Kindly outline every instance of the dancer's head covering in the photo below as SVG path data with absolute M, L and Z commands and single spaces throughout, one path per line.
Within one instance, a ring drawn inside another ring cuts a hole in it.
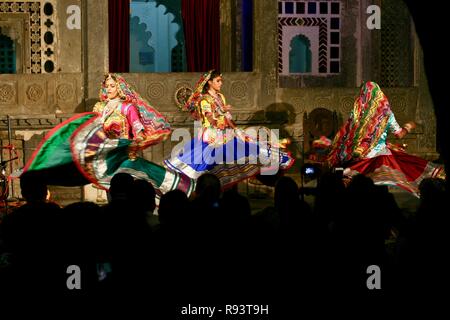
M 131 87 L 121 75 L 113 73 L 107 73 L 102 82 L 100 92 L 100 100 L 104 102 L 109 102 L 106 86 L 106 82 L 109 78 L 116 82 L 119 96 L 123 103 L 133 104 L 138 111 L 140 120 L 144 127 L 145 131 L 145 140 L 139 144 L 139 148 L 142 149 L 154 144 L 158 143 L 167 138 L 171 131 L 169 122 L 167 120 L 161 113 L 154 108 L 137 92 Z
M 137 105 L 149 105 L 149 103 L 142 98 L 139 93 L 136 92 L 126 81 L 121 75 L 114 73 L 105 74 L 104 79 L 101 84 L 100 95 L 100 100 L 106 102 L 109 100 L 108 97 L 106 85 L 106 80 L 111 79 L 115 81 L 117 85 L 117 88 L 120 99 L 126 102 L 131 103 Z
M 347 162 L 364 158 L 377 144 L 383 132 L 385 131 L 391 111 L 390 105 L 386 96 L 375 82 L 370 81 L 363 84 L 361 88 L 360 93 L 354 104 L 353 110 L 347 122 L 343 125 L 334 138 L 328 158 L 330 165 L 334 166 L 344 164 Z
M 195 120 L 199 120 L 201 118 L 200 107 L 200 102 L 205 91 L 205 87 L 209 80 L 211 80 L 216 77 L 222 74 L 214 69 L 212 69 L 202 75 L 196 84 L 192 93 L 182 108 L 183 111 L 188 111 Z

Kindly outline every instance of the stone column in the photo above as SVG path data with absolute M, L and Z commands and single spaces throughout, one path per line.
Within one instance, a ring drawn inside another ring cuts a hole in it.
M 85 107 L 87 111 L 91 110 L 93 106 L 98 100 L 99 85 L 104 74 L 108 72 L 109 66 L 108 17 L 108 0 L 101 0 L 91 1 L 83 0 L 83 13 L 84 17 L 83 22 L 83 65 L 85 93 Z
M 277 61 L 278 49 L 277 45 L 278 33 L 277 29 L 278 1 L 254 1 L 254 71 L 260 73 L 262 81 L 260 93 L 258 99 L 258 105 L 261 107 L 266 106 L 276 101 L 277 75 Z
M 67 73 L 78 73 L 82 72 L 82 50 L 83 46 L 82 41 L 82 34 L 84 30 L 83 25 L 79 27 L 67 27 L 67 20 L 73 21 L 72 16 L 78 16 L 81 11 L 81 21 L 83 18 L 82 1 L 78 0 L 77 1 L 69 0 L 58 0 L 56 4 L 57 21 L 53 21 L 57 26 L 56 44 L 55 45 L 56 64 L 57 68 L 54 72 Z M 46 20 L 45 16 L 42 17 Z
M 421 130 L 423 134 L 417 134 L 417 148 L 421 156 L 430 160 L 434 160 L 439 158 L 436 132 L 436 120 L 433 102 L 430 92 L 426 75 L 423 63 L 423 52 L 418 41 L 417 34 L 415 34 L 415 63 L 415 84 L 418 88 L 418 95 L 416 112 L 413 120 L 417 122 L 418 126 L 416 129 Z
M 233 71 L 233 62 L 235 43 L 236 39 L 233 26 L 234 24 L 233 20 L 234 18 L 233 12 L 234 11 L 232 0 L 221 0 L 220 3 L 220 56 L 220 66 L 221 72 L 228 72 Z

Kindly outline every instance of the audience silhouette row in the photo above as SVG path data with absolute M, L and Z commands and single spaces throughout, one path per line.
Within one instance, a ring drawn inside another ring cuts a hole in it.
M 257 301 L 269 301 L 293 298 L 292 292 L 308 288 L 310 293 L 351 291 L 371 293 L 367 286 L 368 266 L 377 265 L 382 273 L 382 293 L 412 292 L 437 284 L 442 275 L 438 268 L 446 236 L 444 218 L 445 186 L 441 180 L 427 179 L 421 183 L 421 202 L 415 214 L 407 215 L 399 208 L 393 196 L 386 187 L 376 186 L 370 178 L 357 175 L 346 188 L 338 175 L 326 172 L 319 180 L 313 205 L 305 202 L 295 181 L 289 177 L 281 177 L 275 185 L 273 205 L 253 214 L 248 199 L 238 193 L 238 187 L 223 191 L 217 177 L 207 172 L 198 179 L 193 197 L 189 200 L 183 191 L 175 190 L 162 195 L 158 209 L 155 204 L 155 191 L 148 181 L 134 179 L 131 175 L 120 173 L 112 178 L 107 205 L 102 206 L 89 202 L 80 202 L 61 207 L 47 199 L 47 188 L 30 171 L 21 177 L 21 190 L 26 203 L 5 217 L 0 225 L 0 252 L 2 256 L 0 275 L 2 287 L 17 290 L 38 291 L 45 287 L 67 296 L 143 292 L 162 301 L 178 301 L 220 298 L 231 294 L 237 301 L 251 297 Z M 81 271 L 81 290 L 69 290 L 67 267 L 77 265 Z

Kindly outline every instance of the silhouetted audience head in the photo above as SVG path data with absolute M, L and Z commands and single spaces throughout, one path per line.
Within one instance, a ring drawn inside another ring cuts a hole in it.
M 354 193 L 359 194 L 372 192 L 375 188 L 373 187 L 375 187 L 374 183 L 372 179 L 361 174 L 357 174 L 359 175 L 354 176 L 349 184 L 347 189 L 350 193 Z
M 443 217 L 441 213 L 446 206 L 446 183 L 444 180 L 435 178 L 429 178 L 422 180 L 419 186 L 420 197 L 420 202 L 419 207 L 417 211 L 417 218 L 423 221 L 427 221 L 431 222 L 435 219 L 441 220 Z
M 289 203 L 295 202 L 299 201 L 299 192 L 298 187 L 296 183 L 292 178 L 288 177 L 281 177 L 277 182 L 275 186 L 274 202 L 275 208 L 279 209 L 280 208 L 285 206 Z
M 210 203 L 214 203 L 218 201 L 221 193 L 221 184 L 219 179 L 213 174 L 205 173 L 199 177 L 196 184 L 195 193 L 195 198 L 204 202 Z
M 132 195 L 134 205 L 146 212 L 153 212 L 156 206 L 155 199 L 155 190 L 153 186 L 149 181 L 138 179 L 133 182 Z
M 431 178 L 427 178 L 423 180 L 422 180 L 419 186 L 419 189 L 422 201 L 425 201 L 433 199 L 437 197 L 440 197 L 444 195 L 446 189 L 445 185 L 445 181 L 441 179 Z
M 46 184 L 42 180 L 39 176 L 32 171 L 28 171 L 20 176 L 20 186 L 22 195 L 27 202 L 37 202 L 46 201 L 48 193 L 48 189 Z
M 65 253 L 68 254 L 74 253 L 70 250 L 75 250 L 79 254 L 86 255 L 91 254 L 94 249 L 97 249 L 98 245 L 96 241 L 98 237 L 97 235 L 102 228 L 101 214 L 101 210 L 99 206 L 92 202 L 76 202 L 68 205 L 63 208 L 61 238 L 65 241 L 64 246 L 66 248 Z
M 342 175 L 338 173 L 332 172 L 325 172 L 320 178 L 318 182 L 318 187 L 317 185 L 319 195 L 329 195 L 338 194 L 342 193 L 345 189 L 345 186 L 342 179 Z
M 184 217 L 189 214 L 189 203 L 188 199 L 186 195 L 183 191 L 179 190 L 173 190 L 166 193 L 161 197 L 159 205 L 158 214 L 159 221 L 161 225 L 171 225 L 176 224 L 182 221 Z
M 126 201 L 130 200 L 131 194 L 133 188 L 134 178 L 130 174 L 126 173 L 117 173 L 111 179 L 109 192 L 111 201 Z
M 291 234 L 301 232 L 299 228 L 308 224 L 310 224 L 311 215 L 311 210 L 308 204 L 302 200 L 301 200 L 297 183 L 291 177 L 282 177 L 277 182 L 275 188 L 274 205 L 279 217 L 281 231 L 292 231 Z
M 246 196 L 239 194 L 237 184 L 236 184 L 227 190 L 223 192 L 222 199 L 222 205 L 229 216 L 238 219 L 250 217 L 251 213 L 251 209 L 250 204 Z
M 318 219 L 322 225 L 322 227 L 329 230 L 333 228 L 336 217 L 342 212 L 348 210 L 345 199 L 346 193 L 345 185 L 342 178 L 342 174 L 338 172 L 333 172 L 327 171 L 319 179 L 316 191 L 316 196 L 314 200 L 314 212 Z

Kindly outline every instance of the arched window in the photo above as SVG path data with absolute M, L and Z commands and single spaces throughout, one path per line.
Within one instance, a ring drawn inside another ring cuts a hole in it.
M 153 33 L 147 31 L 147 25 L 144 23 L 140 23 L 140 18 L 135 16 L 130 19 L 130 72 L 155 72 L 155 49 L 149 45 L 149 41 Z
M 327 1 L 319 0 L 278 0 L 278 72 L 281 81 L 284 76 L 297 75 L 303 73 L 297 71 L 308 68 L 308 76 L 321 76 L 339 74 L 341 71 L 340 65 L 341 49 L 341 14 L 342 8 L 340 0 L 331 0 Z M 292 39 L 300 34 L 303 35 L 309 42 L 310 56 L 307 52 L 307 44 L 300 39 Z M 299 62 L 296 56 L 297 54 L 303 57 Z M 308 67 L 307 60 L 308 55 L 310 58 L 310 67 Z M 301 51 L 305 52 L 301 55 Z
M 162 72 L 183 71 L 185 63 L 183 56 L 183 52 L 180 48 L 180 44 L 183 40 L 183 35 L 180 17 L 176 18 L 168 9 L 165 5 L 156 2 L 151 0 L 146 2 L 133 0 L 130 4 L 131 11 L 130 22 L 130 72 Z
M 109 0 L 108 4 L 109 68 L 111 72 L 140 72 L 150 69 L 150 65 L 153 61 L 155 72 L 169 72 L 180 71 L 203 72 L 212 68 L 220 69 L 220 0 Z M 138 35 L 131 34 L 131 27 L 137 28 Z M 146 24 L 145 33 L 141 29 L 140 24 Z M 145 38 L 149 40 L 145 44 Z M 136 16 L 139 20 L 133 19 Z
M 305 36 L 300 34 L 292 38 L 290 45 L 289 60 L 289 73 L 311 73 L 311 44 L 309 39 Z
M 16 58 L 14 41 L 10 38 L 0 33 L 0 73 L 16 73 Z

